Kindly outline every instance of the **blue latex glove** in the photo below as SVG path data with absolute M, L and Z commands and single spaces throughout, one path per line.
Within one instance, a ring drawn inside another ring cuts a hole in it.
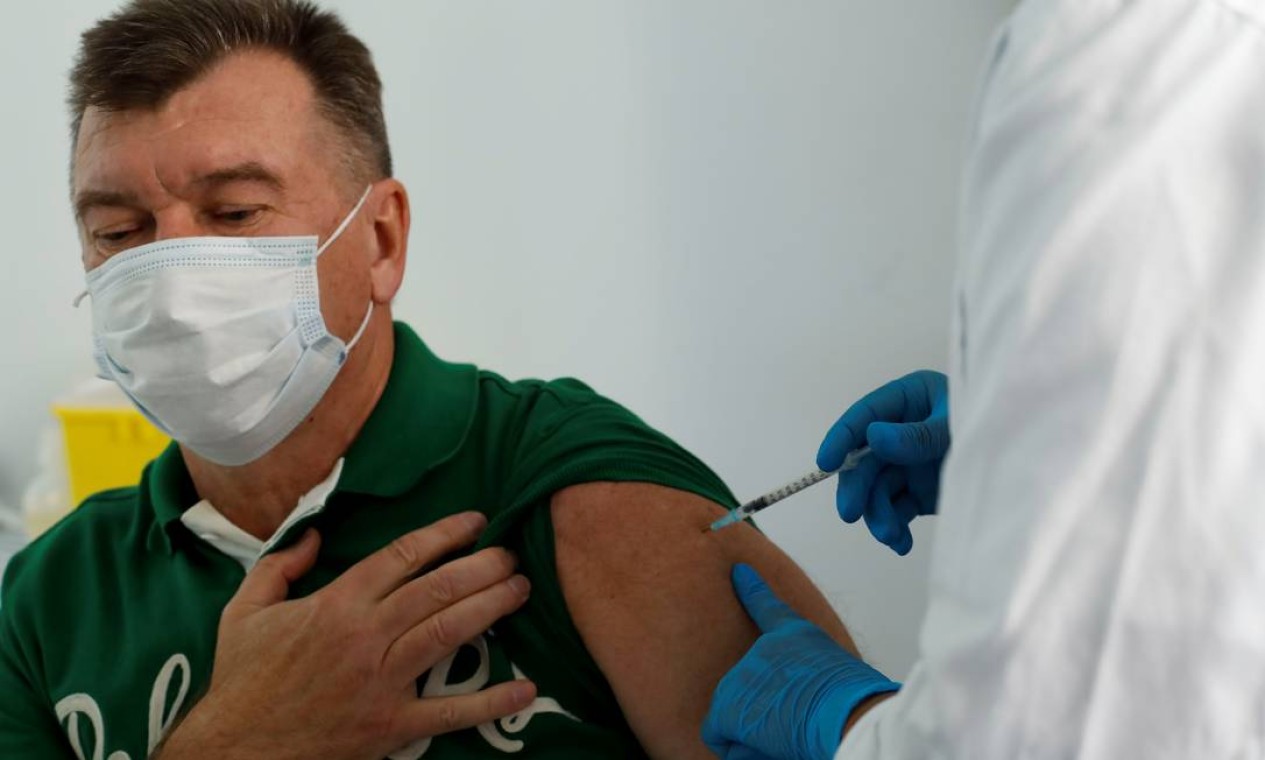
M 742 746 L 735 746 L 729 750 L 727 755 L 723 756 L 725 760 L 777 760 L 777 758 L 772 758 L 756 750 Z
M 908 525 L 917 516 L 936 512 L 941 466 L 950 445 L 947 378 L 941 373 L 922 369 L 876 389 L 851 406 L 827 433 L 818 453 L 818 467 L 826 471 L 840 468 L 847 453 L 868 443 L 873 452 L 855 469 L 840 473 L 836 499 L 838 511 L 843 520 L 851 524 L 863 516 L 873 536 L 902 556 L 912 549 L 913 540 Z
M 719 683 L 701 733 L 705 744 L 723 760 L 745 760 L 765 757 L 774 760 L 831 760 L 838 748 L 847 719 L 858 704 L 873 695 L 897 690 L 899 686 L 843 649 L 821 629 L 801 617 L 782 602 L 751 567 L 740 563 L 733 568 L 733 582 L 737 595 L 762 634 L 745 656 Z

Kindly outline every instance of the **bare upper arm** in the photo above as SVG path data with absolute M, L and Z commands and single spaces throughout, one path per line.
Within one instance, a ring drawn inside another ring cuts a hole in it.
M 752 527 L 742 524 L 713 534 L 702 529 L 723 512 L 722 507 L 693 494 L 645 483 L 592 483 L 569 488 L 553 496 L 552 507 L 558 576 L 573 619 L 587 647 L 611 685 L 629 723 L 652 758 L 711 758 L 698 733 L 716 683 L 753 643 L 758 633 L 731 590 L 730 569 L 738 561 L 753 565 L 787 603 L 856 653 L 847 631 L 824 598 L 792 560 Z

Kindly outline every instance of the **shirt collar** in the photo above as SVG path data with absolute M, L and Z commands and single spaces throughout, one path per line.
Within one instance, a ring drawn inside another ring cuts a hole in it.
M 477 370 L 473 365 L 449 363 L 437 358 L 409 326 L 396 322 L 394 329 L 395 345 L 393 363 L 383 394 L 351 446 L 347 449 L 337 491 L 395 499 L 416 486 L 429 471 L 450 459 L 461 447 L 473 421 L 477 402 Z M 172 532 L 182 529 L 181 515 L 200 500 L 177 445 L 173 443 L 148 467 L 141 485 L 142 497 L 149 499 L 161 529 L 160 535 L 169 548 Z
M 296 506 L 267 541 L 261 540 L 241 529 L 226 518 L 208 501 L 204 499 L 182 513 L 179 519 L 182 524 L 201 539 L 241 564 L 248 573 L 263 555 L 285 536 L 296 523 L 322 511 L 329 497 L 336 489 L 345 460 L 340 458 L 335 464 L 329 476 L 300 498 Z
M 461 447 L 473 422 L 477 407 L 478 370 L 473 365 L 448 363 L 437 357 L 409 326 L 397 322 L 395 326 L 395 356 L 388 382 L 380 399 L 361 431 L 346 453 L 346 462 L 338 490 L 387 498 L 398 497 L 415 487 L 429 471 L 449 460 Z

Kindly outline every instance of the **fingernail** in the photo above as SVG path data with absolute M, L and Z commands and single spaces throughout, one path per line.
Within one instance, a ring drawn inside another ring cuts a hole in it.
M 463 519 L 472 530 L 480 530 L 486 527 L 488 521 L 486 516 L 482 512 L 473 511 L 464 513 Z
M 531 587 L 530 581 L 525 577 L 521 575 L 516 575 L 509 580 L 510 587 L 519 594 L 525 598 L 529 595 Z
M 512 698 L 515 704 L 525 705 L 531 702 L 536 697 L 536 687 L 531 681 L 518 681 L 513 684 L 512 693 Z

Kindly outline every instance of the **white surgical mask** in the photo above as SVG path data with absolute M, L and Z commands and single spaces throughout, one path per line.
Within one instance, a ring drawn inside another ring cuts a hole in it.
M 316 259 L 336 240 L 358 212 L 370 192 L 367 188 L 353 209 L 322 246 L 316 236 L 262 237 L 197 237 L 161 240 L 122 252 L 87 274 L 87 292 L 92 298 L 95 357 L 101 377 L 116 382 L 148 419 L 178 442 L 210 461 L 229 466 L 243 465 L 262 456 L 289 435 L 322 398 L 369 322 L 372 301 L 355 336 L 347 343 L 330 333 L 321 314 Z

